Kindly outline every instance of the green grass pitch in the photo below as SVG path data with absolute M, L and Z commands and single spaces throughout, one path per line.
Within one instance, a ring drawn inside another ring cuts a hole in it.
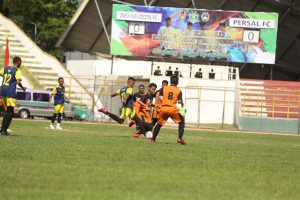
M 50 130 L 48 122 L 28 121 L 13 121 L 11 128 L 15 131 L 10 137 L 0 136 L 0 199 L 23 199 L 71 199 L 92 199 L 153 200 L 160 199 L 164 200 L 187 199 L 253 199 L 257 200 L 274 199 L 300 199 L 300 137 L 294 136 L 265 135 L 185 130 L 185 136 L 186 146 L 176 144 L 177 133 L 175 129 L 162 129 L 156 144 L 151 144 L 145 139 L 137 139 L 130 137 L 135 129 L 122 126 L 64 123 L 62 131 Z

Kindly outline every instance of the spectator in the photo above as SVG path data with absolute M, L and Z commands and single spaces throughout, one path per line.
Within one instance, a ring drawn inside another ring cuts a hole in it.
M 215 79 L 215 73 L 213 69 L 211 69 L 211 72 L 209 74 L 209 79 Z
M 201 68 L 198 69 L 200 70 L 195 73 L 195 78 L 202 78 L 202 73 Z
M 230 66 L 228 69 L 228 80 L 231 80 L 232 78 L 232 71 Z
M 174 76 L 181 77 L 182 77 L 182 76 L 181 72 L 177 69 L 179 68 L 177 66 L 176 69 L 174 72 Z
M 172 70 L 170 65 L 168 70 L 166 70 L 165 75 L 166 76 L 172 76 L 173 75 L 173 71 Z
M 154 75 L 157 76 L 161 76 L 162 74 L 160 68 L 160 67 L 159 65 L 155 71 L 154 70 Z
M 232 72 L 233 70 L 232 75 L 232 79 L 235 80 L 236 78 L 236 68 L 233 68 Z

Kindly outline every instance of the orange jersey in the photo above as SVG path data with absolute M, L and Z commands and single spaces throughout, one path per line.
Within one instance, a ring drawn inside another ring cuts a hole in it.
M 140 100 L 147 106 L 144 106 L 140 104 L 138 111 L 136 112 L 138 117 L 142 120 L 142 119 L 147 123 L 152 123 L 152 121 L 149 108 L 151 108 L 151 103 L 153 99 L 153 96 L 149 94 L 146 94 L 142 96 Z
M 133 95 L 133 100 L 134 104 L 133 102 L 133 107 L 136 113 L 137 112 L 138 112 L 140 108 L 141 104 L 137 101 L 142 98 L 145 94 L 142 94 L 138 92 Z
M 162 90 L 162 94 L 163 98 L 162 101 L 161 106 L 176 107 L 177 102 L 178 100 L 182 100 L 182 93 L 180 89 L 178 87 L 174 86 L 170 85 L 172 86 L 165 86 Z

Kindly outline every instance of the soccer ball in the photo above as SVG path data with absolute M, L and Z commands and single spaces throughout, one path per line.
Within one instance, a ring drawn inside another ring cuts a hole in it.
M 151 131 L 147 131 L 146 134 L 145 134 L 147 139 L 149 139 L 153 137 L 153 133 Z

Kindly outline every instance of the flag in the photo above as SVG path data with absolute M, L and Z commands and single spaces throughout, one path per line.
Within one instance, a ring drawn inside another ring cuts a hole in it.
M 6 67 L 10 65 L 10 60 L 9 45 L 9 41 L 7 36 L 6 43 L 5 57 L 4 60 L 4 67 Z

